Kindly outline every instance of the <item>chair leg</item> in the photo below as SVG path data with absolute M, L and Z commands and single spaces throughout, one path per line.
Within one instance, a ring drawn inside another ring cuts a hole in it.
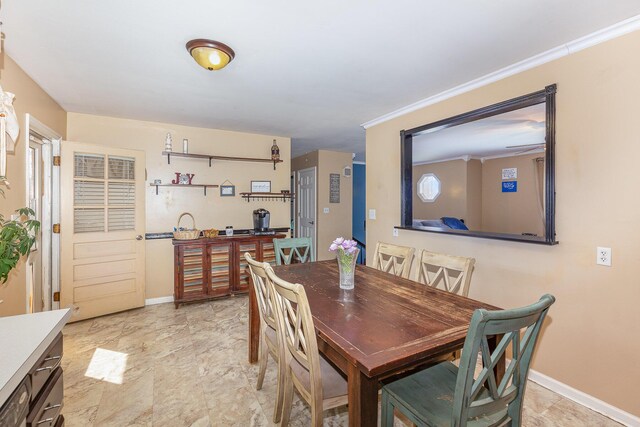
M 394 407 L 392 403 L 388 393 L 383 390 L 382 392 L 381 413 L 381 427 L 392 427 L 394 423 Z
M 323 410 L 322 406 L 318 407 L 317 406 L 319 405 L 312 405 L 311 408 L 311 425 L 314 427 L 322 427 L 323 425 Z
M 268 354 L 268 350 L 267 345 L 264 338 L 259 341 L 259 372 L 256 389 L 261 390 L 265 376 L 267 365 Z
M 279 423 L 282 417 L 283 407 L 284 392 L 285 382 L 285 370 L 284 363 L 280 363 L 278 360 L 278 370 L 277 391 L 276 406 L 274 412 L 273 423 Z
M 288 426 L 292 407 L 293 393 L 293 383 L 291 378 L 292 372 L 286 372 L 285 379 L 283 395 L 282 414 L 281 418 L 280 425 L 284 427 Z

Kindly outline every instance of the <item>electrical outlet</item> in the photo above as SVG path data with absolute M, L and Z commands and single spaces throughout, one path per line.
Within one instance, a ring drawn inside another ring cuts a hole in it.
M 369 209 L 369 219 L 371 220 L 375 220 L 376 218 L 376 210 L 374 209 Z
M 328 207 L 324 207 L 323 209 L 323 213 L 326 214 L 327 214 L 331 211 L 330 210 Z
M 598 265 L 611 266 L 612 251 L 611 248 L 603 247 L 597 247 L 597 258 L 596 262 Z
M 394 237 L 398 237 L 399 235 L 399 230 L 396 228 L 394 228 L 393 231 L 393 235 Z

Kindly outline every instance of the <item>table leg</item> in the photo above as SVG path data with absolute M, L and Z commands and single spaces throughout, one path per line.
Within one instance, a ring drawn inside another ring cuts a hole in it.
M 377 426 L 378 404 L 378 380 L 374 378 L 370 378 L 365 375 L 355 366 L 349 364 L 348 369 L 348 381 L 349 427 L 372 426 Z
M 248 342 L 248 355 L 249 363 L 254 364 L 258 362 L 259 340 L 259 336 L 260 320 L 254 287 L 251 285 L 249 288 L 249 308 L 248 335 L 249 333 Z

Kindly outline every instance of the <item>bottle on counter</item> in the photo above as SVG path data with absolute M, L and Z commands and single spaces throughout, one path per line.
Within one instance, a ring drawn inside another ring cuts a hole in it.
M 226 226 L 225 228 L 225 232 L 226 236 L 233 236 L 233 226 Z

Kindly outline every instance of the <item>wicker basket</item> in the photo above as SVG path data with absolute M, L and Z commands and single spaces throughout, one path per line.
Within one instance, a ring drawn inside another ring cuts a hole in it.
M 218 236 L 219 234 L 219 230 L 215 229 L 206 229 L 208 230 L 203 230 L 203 236 L 207 238 L 213 238 Z
M 189 212 L 184 212 L 179 216 L 177 225 L 178 231 L 173 231 L 174 239 L 179 240 L 189 240 L 198 239 L 200 236 L 200 231 L 196 227 L 194 218 Z M 191 217 L 192 221 L 192 228 L 190 229 L 180 230 L 180 221 L 185 215 Z

